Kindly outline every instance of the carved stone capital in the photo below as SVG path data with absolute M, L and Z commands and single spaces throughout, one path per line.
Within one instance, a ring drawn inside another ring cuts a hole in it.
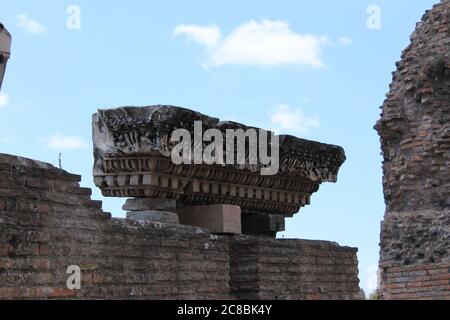
M 201 121 L 203 133 L 209 129 L 216 129 L 225 136 L 230 129 L 247 131 L 253 129 L 258 131 L 258 140 L 262 137 L 260 129 L 233 122 L 220 122 L 219 120 L 188 109 L 170 106 L 152 106 L 143 108 L 131 107 L 103 110 L 93 115 L 94 167 L 94 182 L 101 189 L 104 196 L 113 197 L 157 198 L 175 199 L 178 207 L 205 205 L 232 205 L 241 207 L 242 215 L 271 215 L 269 219 L 248 219 L 248 221 L 269 221 L 269 226 L 260 229 L 272 233 L 283 228 L 270 226 L 279 218 L 291 217 L 302 207 L 310 203 L 311 194 L 318 190 L 322 182 L 336 182 L 339 168 L 345 160 L 345 153 L 341 147 L 301 139 L 290 136 L 279 136 L 279 171 L 274 175 L 261 175 L 261 169 L 268 166 L 261 161 L 251 162 L 249 152 L 245 153 L 245 164 L 197 164 L 191 162 L 176 164 L 172 161 L 171 154 L 176 144 L 170 139 L 175 129 L 185 129 L 188 133 L 195 135 L 194 122 Z M 269 138 L 267 142 L 269 150 L 272 142 Z M 244 230 L 253 229 L 243 225 Z M 250 142 L 243 142 L 247 148 Z

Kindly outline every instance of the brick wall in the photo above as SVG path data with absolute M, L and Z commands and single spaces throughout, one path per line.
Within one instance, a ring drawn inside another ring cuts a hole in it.
M 173 226 L 116 219 L 101 210 L 101 202 L 90 200 L 91 189 L 79 188 L 80 176 L 70 174 L 38 161 L 0 154 L 0 299 L 31 298 L 178 299 L 291 298 L 329 298 L 342 299 L 352 297 L 358 292 L 356 251 L 329 243 L 297 240 L 281 241 L 248 237 L 231 237 L 212 235 L 207 230 L 185 226 Z M 81 267 L 81 290 L 68 290 L 66 282 L 69 276 L 67 269 L 71 264 Z M 252 250 L 258 253 L 253 257 Z
M 356 256 L 357 248 L 341 247 L 335 243 L 323 241 L 293 240 L 277 240 L 266 238 L 235 237 L 232 241 L 231 250 L 232 259 L 231 270 L 231 289 L 235 296 L 241 299 L 278 299 L 282 300 L 291 299 L 299 300 L 336 299 L 360 299 L 358 272 L 358 262 Z
M 382 296 L 386 299 L 431 297 L 438 298 L 448 298 L 450 294 L 448 283 L 449 269 L 440 267 L 450 261 L 450 111 L 450 15 L 450 0 L 442 0 L 431 10 L 427 11 L 411 37 L 411 43 L 403 52 L 394 74 L 389 93 L 383 105 L 381 118 L 376 127 L 381 137 L 381 145 L 384 157 L 383 168 L 384 174 L 383 181 L 386 204 L 386 213 L 381 229 L 381 242 L 380 267 L 385 275 L 382 279 L 381 290 Z M 431 269 L 446 273 L 439 281 L 443 283 L 447 280 L 447 285 L 429 285 L 435 281 L 431 274 L 426 278 Z M 416 281 L 419 274 L 425 281 Z M 403 279 L 398 284 L 395 279 Z
M 408 266 L 384 268 L 381 274 L 383 279 L 382 284 L 383 299 L 410 300 L 445 299 L 450 300 L 450 262 L 445 263 L 425 264 L 417 264 Z

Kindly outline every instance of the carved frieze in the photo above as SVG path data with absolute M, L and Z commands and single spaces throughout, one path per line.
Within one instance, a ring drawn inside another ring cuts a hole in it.
M 177 143 L 171 140 L 174 130 L 183 129 L 195 136 L 195 122 L 201 121 L 202 127 L 201 135 L 210 129 L 215 129 L 226 134 L 227 130 L 261 130 L 233 122 L 221 122 L 216 119 L 191 110 L 172 106 L 151 106 L 149 107 L 124 107 L 115 109 L 101 110 L 93 116 L 94 166 L 94 180 L 105 196 L 116 197 L 172 198 L 177 200 L 177 206 L 213 204 L 227 204 L 240 206 L 243 214 L 268 214 L 285 216 L 292 216 L 302 207 L 309 204 L 311 194 L 317 191 L 321 182 L 335 182 L 340 167 L 345 160 L 345 154 L 341 147 L 305 140 L 289 136 L 279 136 L 279 148 L 277 156 L 279 171 L 273 175 L 261 175 L 260 169 L 269 166 L 261 161 L 252 162 L 249 148 L 250 140 L 245 143 L 245 164 L 203 164 L 189 163 L 175 164 L 171 155 Z M 268 149 L 273 157 L 273 140 L 267 139 Z M 193 139 L 192 148 L 197 148 L 199 142 Z M 200 141 L 201 147 L 206 147 L 208 142 Z M 258 139 L 264 136 L 258 132 Z

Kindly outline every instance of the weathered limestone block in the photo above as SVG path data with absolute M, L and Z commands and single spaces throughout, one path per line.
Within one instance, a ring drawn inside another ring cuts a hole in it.
M 7 62 L 10 56 L 11 36 L 9 32 L 6 29 L 3 24 L 0 23 L 0 89 L 1 89 L 5 71 L 6 69 Z
M 128 199 L 122 208 L 127 211 L 127 219 L 143 221 L 147 221 L 170 224 L 179 224 L 178 215 L 174 211 L 176 207 L 176 201 L 173 199 L 168 199 L 142 198 L 136 198 L 132 199 Z
M 176 201 L 173 199 L 167 199 L 161 198 L 163 199 L 147 198 L 134 198 L 132 199 L 128 199 L 122 208 L 127 211 L 131 211 L 154 210 L 170 210 L 176 208 Z
M 272 135 L 263 130 L 232 122 L 222 122 L 216 119 L 191 110 L 172 106 L 150 106 L 148 107 L 123 107 L 115 109 L 99 110 L 93 117 L 94 168 L 93 172 L 95 184 L 101 189 L 104 196 L 113 197 L 161 198 L 177 200 L 177 207 L 205 205 L 224 204 L 240 206 L 243 215 L 279 215 L 282 219 L 293 216 L 302 207 L 310 203 L 310 198 L 323 182 L 336 182 L 339 168 L 345 160 L 344 150 L 340 147 L 301 139 L 290 136 L 280 136 L 279 141 Z M 245 133 L 255 133 L 255 141 L 249 136 L 239 139 L 223 139 L 223 150 L 233 147 L 231 154 L 236 161 L 240 154 L 245 162 L 227 161 L 208 164 L 203 161 L 201 152 L 199 164 L 196 157 L 197 150 L 205 150 L 211 144 L 204 139 L 211 128 L 226 136 L 230 132 L 241 131 Z M 187 162 L 183 154 L 182 163 L 175 163 L 171 155 L 178 142 L 171 139 L 175 129 L 184 129 L 192 138 L 189 144 L 194 157 Z M 270 161 L 262 161 L 261 154 L 265 147 L 269 151 L 265 154 Z M 251 152 L 252 148 L 256 148 L 260 157 L 255 161 Z M 271 175 L 262 174 L 275 166 L 279 169 Z M 200 130 L 196 124 L 201 121 Z
M 203 205 L 201 206 L 194 206 L 179 208 L 177 211 L 181 224 L 195 226 L 208 229 L 211 233 L 226 234 L 241 234 L 241 209 L 239 206 L 225 205 Z
M 127 212 L 127 219 L 133 220 L 164 223 L 167 224 L 179 224 L 178 214 L 172 212 L 156 210 L 145 210 L 143 211 L 135 211 Z
M 450 262 L 450 86 L 450 0 L 444 0 L 426 12 L 411 38 L 411 44 L 405 49 L 397 66 L 389 92 L 382 108 L 381 120 L 375 126 L 380 135 L 384 160 L 383 165 L 384 176 L 383 181 L 386 204 L 385 220 L 382 224 L 380 264 L 382 273 L 381 290 L 382 296 L 387 299 L 450 298 L 450 287 L 435 286 L 432 269 L 443 269 L 437 266 Z M 449 269 L 444 269 L 443 280 L 448 282 L 450 274 Z M 405 280 L 401 283 L 396 283 L 395 275 L 400 275 Z M 415 281 L 417 274 L 422 274 L 423 282 Z

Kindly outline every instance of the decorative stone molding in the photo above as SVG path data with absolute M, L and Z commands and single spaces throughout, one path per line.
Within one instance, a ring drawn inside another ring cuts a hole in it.
M 185 164 L 175 165 L 171 158 L 171 153 L 176 144 L 170 140 L 175 129 L 185 129 L 194 135 L 194 121 L 202 121 L 203 132 L 209 129 L 217 129 L 225 135 L 227 129 L 241 130 L 259 129 L 232 122 L 223 122 L 194 111 L 172 106 L 151 106 L 149 107 L 126 107 L 98 111 L 93 117 L 94 167 L 94 179 L 96 186 L 100 188 L 104 196 L 112 197 L 161 198 L 175 199 L 178 207 L 219 204 L 241 206 L 242 215 L 278 215 L 282 217 L 292 217 L 302 207 L 310 203 L 311 194 L 317 191 L 321 182 L 336 182 L 339 168 L 345 160 L 344 150 L 340 147 L 301 139 L 290 136 L 279 136 L 279 172 L 272 176 L 260 175 L 260 169 L 268 166 L 259 162 L 252 165 L 247 151 L 246 156 L 246 164 Z M 272 143 L 269 139 L 268 144 L 270 149 Z M 244 230 L 249 228 L 243 225 Z

